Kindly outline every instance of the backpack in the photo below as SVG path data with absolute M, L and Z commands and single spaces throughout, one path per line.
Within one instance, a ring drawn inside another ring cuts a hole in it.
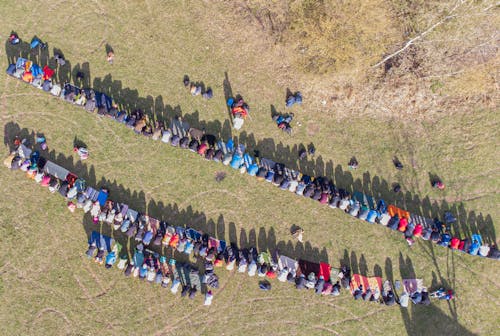
M 208 149 L 208 145 L 205 143 L 201 143 L 203 144 L 199 144 L 199 146 L 197 148 L 197 153 L 200 155 L 205 155 L 205 154 Z
M 198 140 L 194 139 L 190 141 L 189 146 L 188 146 L 191 151 L 196 152 L 198 150 L 199 144 Z
M 315 153 L 315 147 L 312 145 L 310 145 L 308 151 L 308 152 L 310 155 L 314 155 Z
M 302 102 L 302 96 L 300 92 L 296 92 L 294 99 L 295 97 L 295 103 L 297 104 L 301 104 Z
M 307 153 L 306 149 L 302 148 L 303 149 L 299 150 L 298 157 L 299 155 L 299 159 L 306 159 L 307 155 Z
M 204 93 L 202 94 L 203 98 L 207 99 L 211 99 L 213 96 L 213 92 L 211 88 L 210 88 Z
M 7 69 L 6 72 L 9 75 L 13 76 L 15 72 L 16 68 L 16 65 L 14 64 L 10 64 Z
M 162 136 L 161 141 L 165 143 L 166 143 L 170 142 L 171 134 L 172 133 L 168 130 L 165 130 L 162 132 Z
M 40 39 L 39 39 L 36 37 L 35 37 L 31 40 L 30 47 L 32 49 L 33 49 L 40 45 L 41 43 Z
M 20 41 L 19 37 L 15 34 L 11 34 L 9 37 L 9 41 L 11 45 L 16 45 L 20 43 Z
M 189 139 L 188 137 L 184 137 L 182 138 L 181 138 L 179 142 L 179 146 L 180 148 L 184 148 L 184 149 L 188 147 L 189 143 Z
M 51 86 L 51 81 L 49 80 L 45 80 L 42 85 L 42 89 L 47 92 L 51 92 L 50 91 L 52 87 Z
M 178 135 L 173 135 L 170 141 L 171 145 L 175 147 L 179 145 L 180 139 Z
M 295 97 L 292 95 L 291 95 L 287 98 L 286 103 L 286 107 L 290 107 L 294 104 L 296 103 L 296 97 Z
M 91 99 L 89 101 L 88 99 L 85 105 L 85 110 L 88 112 L 92 113 L 94 112 L 96 107 L 96 103 L 95 100 Z
M 222 160 L 223 156 L 223 151 L 219 149 L 215 152 L 213 159 L 214 161 L 219 162 Z
M 210 148 L 205 152 L 205 159 L 210 160 L 212 160 L 214 157 L 214 153 L 215 153 L 214 149 Z

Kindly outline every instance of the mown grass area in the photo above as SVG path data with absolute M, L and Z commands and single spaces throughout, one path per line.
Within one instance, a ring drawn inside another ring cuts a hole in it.
M 411 307 L 407 310 L 354 301 L 346 292 L 340 298 L 323 298 L 274 281 L 272 292 L 259 292 L 256 279 L 220 270 L 221 286 L 210 309 L 202 306 L 201 296 L 194 301 L 181 299 L 160 288 L 123 277 L 116 269 L 107 271 L 84 257 L 88 232 L 92 226 L 80 211 L 70 215 L 61 197 L 52 195 L 18 173 L 0 169 L 2 215 L 0 230 L 1 299 L 0 318 L 6 334 L 138 334 L 263 334 L 262 329 L 271 334 L 396 334 L 495 334 L 498 311 L 498 267 L 494 261 L 458 254 L 420 241 L 410 248 L 399 235 L 270 186 L 221 165 L 206 162 L 193 154 L 140 137 L 121 125 L 97 117 L 6 76 L 0 90 L 1 121 L 5 138 L 17 127 L 46 134 L 52 156 L 94 184 L 110 186 L 113 197 L 178 225 L 188 224 L 233 241 L 270 249 L 277 246 L 293 256 L 339 264 L 341 259 L 350 263 L 354 271 L 396 279 L 413 275 L 424 278 L 426 285 L 452 285 L 458 296 L 451 304 L 435 301 L 431 307 Z M 430 216 L 452 208 L 460 220 L 456 228 L 465 235 L 475 226 L 495 241 L 498 228 L 499 172 L 497 167 L 498 113 L 487 109 L 470 112 L 432 111 L 433 118 L 416 121 L 402 117 L 388 120 L 375 114 L 370 117 L 322 108 L 313 100 L 292 109 L 302 126 L 295 126 L 292 138 L 279 131 L 271 120 L 271 105 L 282 113 L 286 87 L 295 90 L 293 76 L 275 66 L 281 58 L 287 60 L 287 50 L 250 37 L 242 26 L 229 31 L 230 22 L 224 22 L 228 8 L 224 2 L 178 2 L 167 4 L 147 0 L 144 4 L 29 3 L 3 3 L 0 10 L 8 14 L 0 25 L 6 37 L 12 28 L 27 41 L 35 34 L 48 41 L 51 54 L 54 47 L 62 50 L 72 69 L 87 62 L 92 85 L 106 89 L 128 103 L 140 96 L 140 105 L 167 119 L 180 112 L 191 124 L 221 136 L 234 135 L 263 154 L 315 174 L 325 174 L 335 179 L 336 184 L 369 192 Z M 238 135 L 230 130 L 224 98 L 230 87 L 233 94 L 241 93 L 250 104 L 252 117 Z M 214 88 L 215 98 L 208 102 L 189 95 L 180 82 L 185 74 Z M 83 166 L 71 152 L 75 136 L 87 143 L 92 155 Z M 296 161 L 298 145 L 312 142 L 318 150 L 315 158 L 306 162 Z M 294 223 L 306 229 L 304 246 L 291 240 L 289 230 Z M 428 173 L 439 175 L 448 186 L 443 193 L 431 189 Z M 117 59 L 111 67 L 105 60 L 105 43 L 112 45 Z M 358 171 L 346 171 L 346 163 L 353 154 L 361 162 Z M 403 171 L 394 170 L 391 159 L 396 155 L 406 165 Z M 392 182 L 400 182 L 404 192 L 396 196 L 390 191 Z M 216 171 L 225 171 L 228 177 L 219 184 L 213 179 Z M 0 67 L 7 68 L 6 49 L 0 50 Z

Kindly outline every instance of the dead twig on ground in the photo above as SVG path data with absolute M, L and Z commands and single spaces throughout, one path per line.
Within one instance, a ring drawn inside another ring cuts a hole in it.
M 432 32 L 438 27 L 443 24 L 458 16 L 455 13 L 460 6 L 466 2 L 463 0 L 459 0 L 455 5 L 448 15 L 432 25 L 424 31 L 415 37 L 406 42 L 402 48 L 391 54 L 385 57 L 384 59 L 372 66 L 373 69 L 381 65 L 403 52 L 417 41 L 421 39 L 425 36 Z

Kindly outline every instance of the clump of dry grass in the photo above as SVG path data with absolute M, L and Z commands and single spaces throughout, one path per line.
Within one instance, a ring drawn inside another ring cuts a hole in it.
M 316 0 L 298 0 L 281 2 L 245 2 L 241 6 L 251 16 L 256 19 L 260 26 L 271 34 L 277 42 L 287 45 L 294 49 L 297 68 L 308 73 L 323 74 L 362 68 L 374 62 L 399 36 L 397 28 L 391 19 L 391 9 L 386 1 L 374 0 L 366 1 L 360 0 L 350 1 Z
M 342 2 L 325 0 L 321 1 L 308 1 L 295 1 L 291 7 L 292 17 L 290 27 L 285 36 L 286 42 L 292 44 L 298 51 L 298 62 L 306 71 L 315 73 L 342 72 L 365 68 L 375 61 L 379 56 L 384 53 L 387 47 L 396 41 L 398 34 L 390 18 L 390 11 L 385 1 L 350 1 Z
M 489 95 L 494 94 L 498 89 L 498 81 L 496 69 L 498 69 L 498 55 L 497 58 L 485 64 L 482 64 L 469 68 L 462 72 L 445 80 L 443 90 L 445 93 L 453 96 L 468 97 L 480 95 Z

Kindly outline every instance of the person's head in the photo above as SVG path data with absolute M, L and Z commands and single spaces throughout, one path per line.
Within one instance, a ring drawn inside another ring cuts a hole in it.
M 308 152 L 310 155 L 314 155 L 315 153 L 315 149 L 314 145 L 310 144 L 308 147 Z

